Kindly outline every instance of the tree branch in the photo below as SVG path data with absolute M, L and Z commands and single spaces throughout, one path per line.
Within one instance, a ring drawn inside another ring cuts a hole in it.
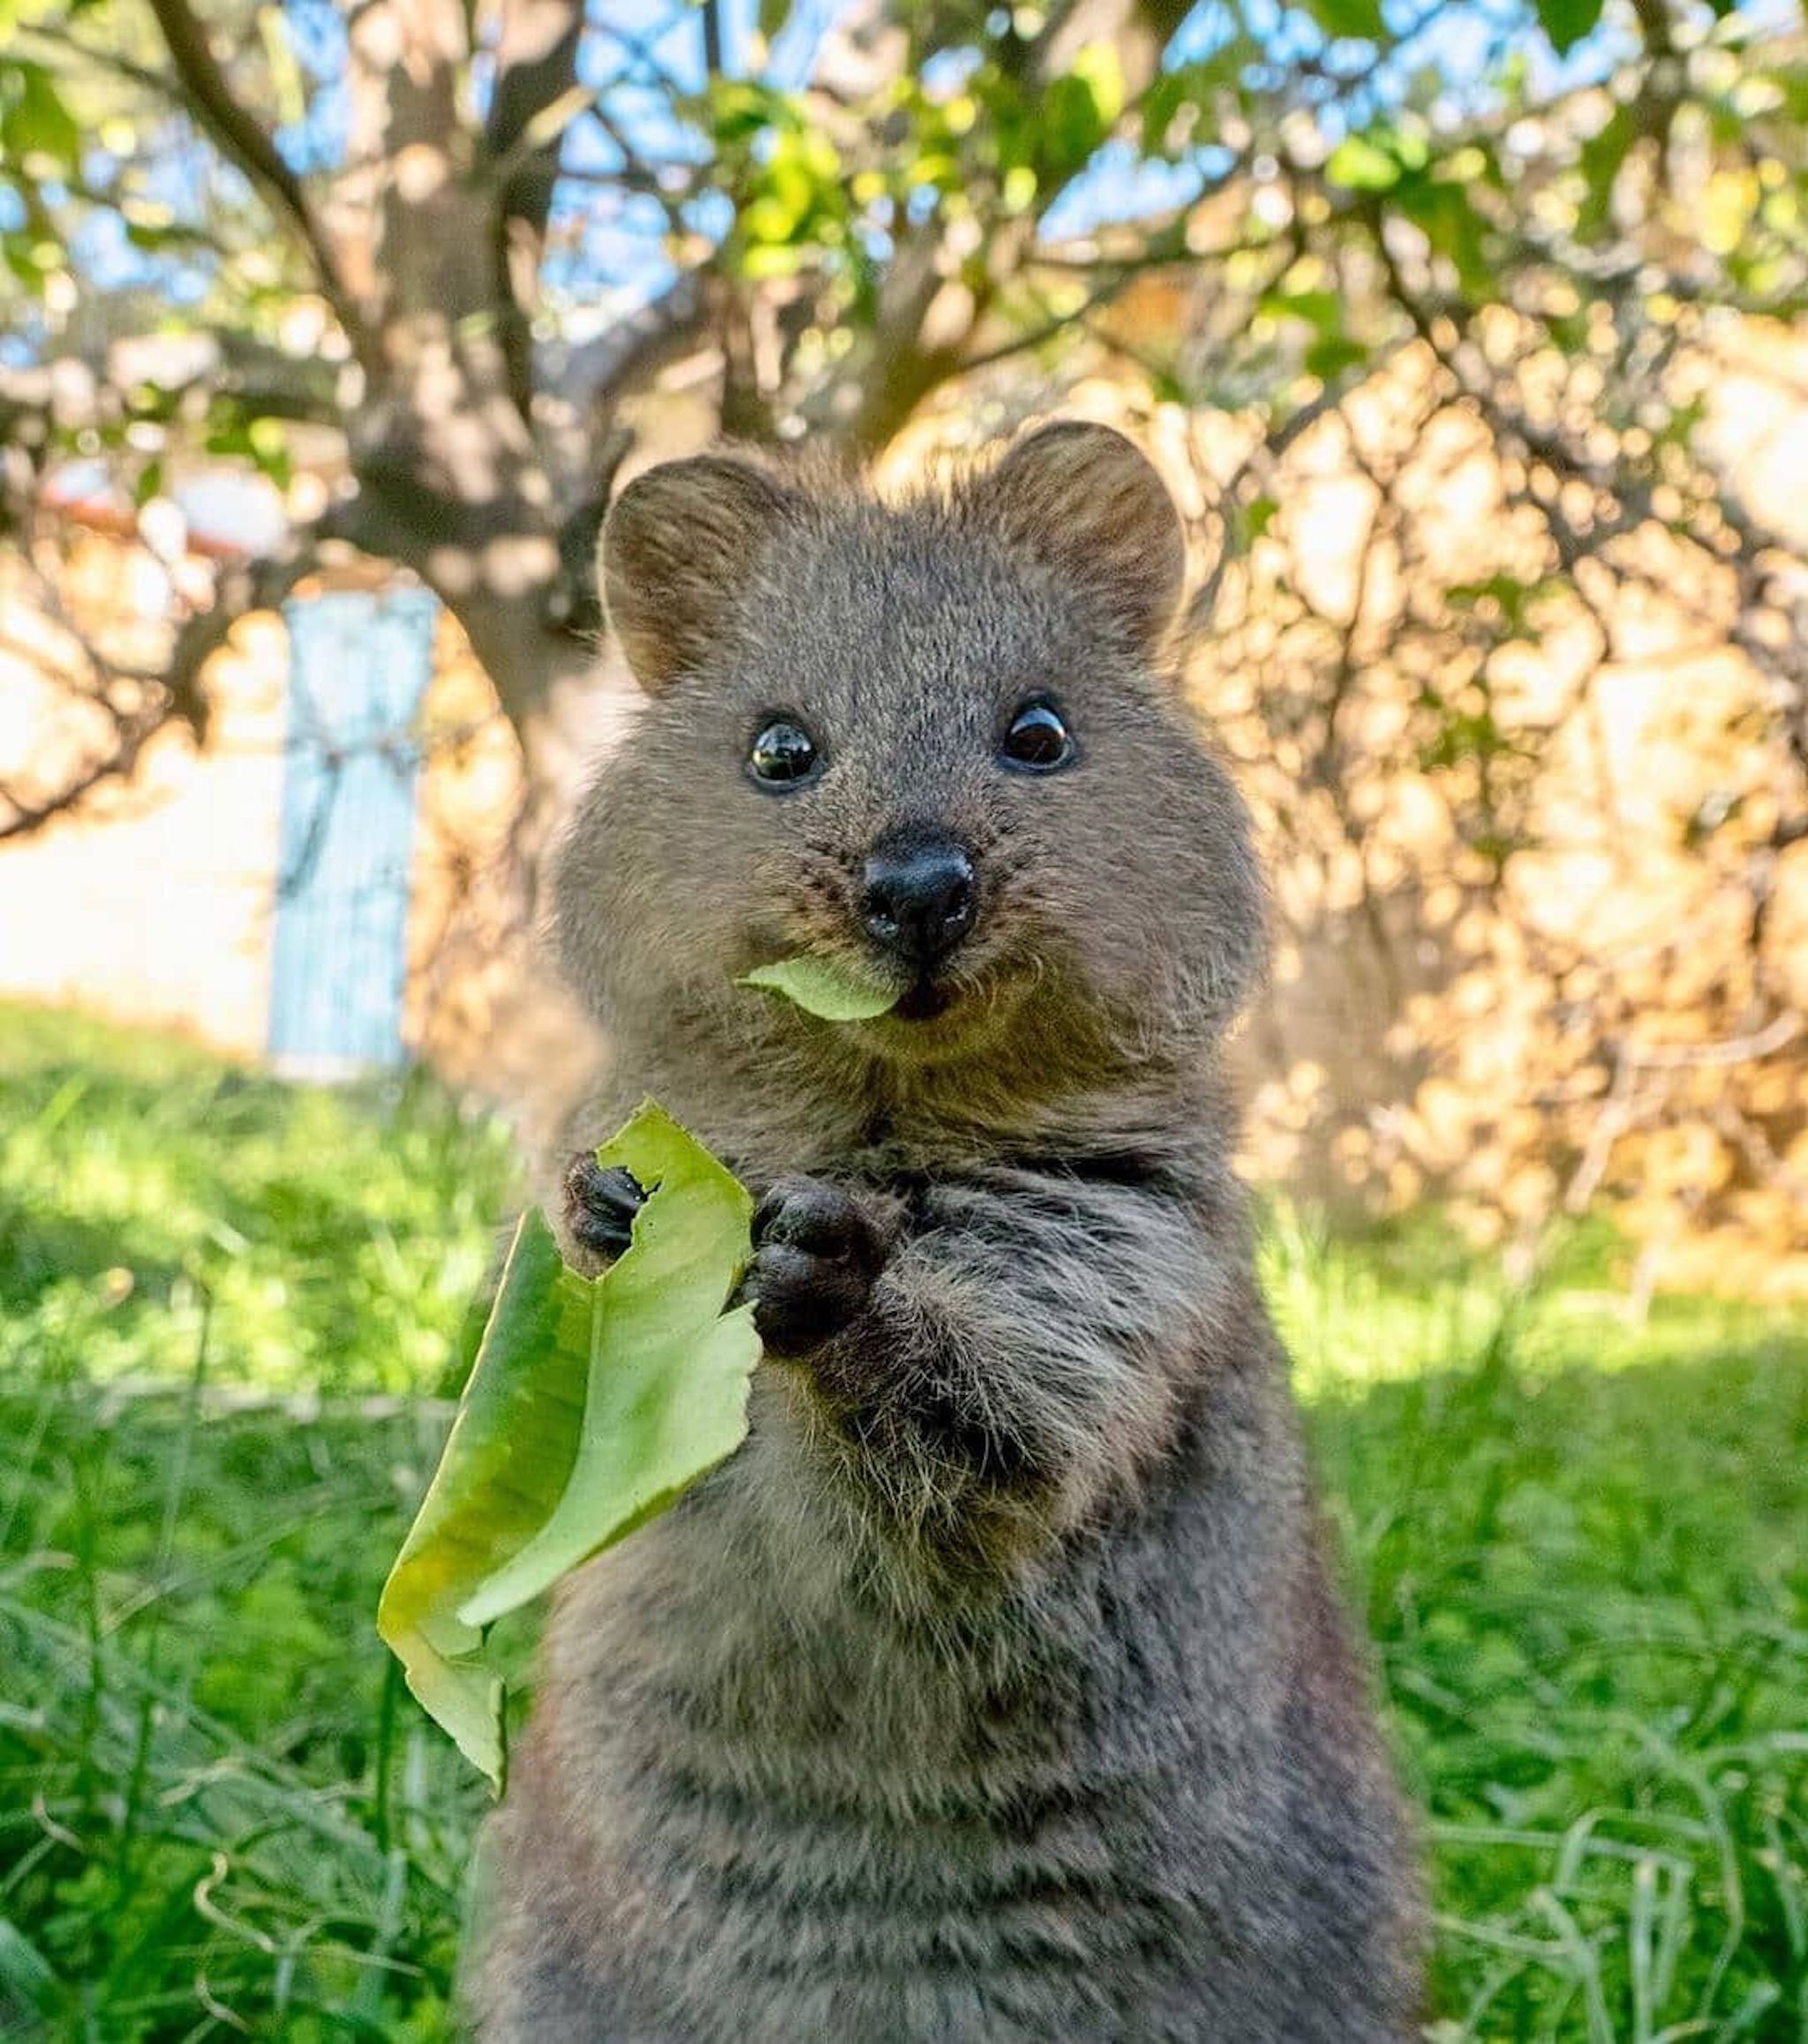
M 981 275 L 944 260 L 946 222 L 934 217 L 912 234 L 901 235 L 883 289 L 868 362 L 863 363 L 853 403 L 835 403 L 822 423 L 853 446 L 870 454 L 885 446 L 928 395 L 947 381 L 1048 337 L 1053 328 L 974 358 L 967 353 L 970 342 L 1004 286 L 1025 268 L 1040 219 L 1095 159 L 1089 157 L 1043 179 L 1036 192 L 1035 212 L 996 223 Z M 1033 37 L 1006 36 L 995 49 L 996 60 L 1024 89 L 1028 102 L 1065 72 L 1078 49 L 1099 40 L 1113 43 L 1124 77 L 1127 103 L 1134 105 L 1159 69 L 1162 54 L 1189 11 L 1185 0 L 1072 0 L 1051 8 Z M 971 313 L 960 333 L 945 343 L 924 344 L 937 300 L 957 283 L 971 293 Z M 933 44 L 933 25 L 919 25 L 919 37 Z M 1125 288 L 1128 274 L 1105 294 Z M 988 181 L 976 170 L 976 190 Z
M 155 95 L 177 111 L 192 111 L 191 101 L 179 83 L 163 73 L 137 63 L 123 54 L 95 47 L 60 26 L 44 22 L 20 22 L 12 32 L 26 41 L 48 45 L 104 72 L 108 72 Z
M 1235 523 L 1245 487 L 1261 466 L 1277 464 L 1288 449 L 1322 419 L 1338 411 L 1359 385 L 1382 373 L 1398 352 L 1397 344 L 1378 351 L 1375 357 L 1322 385 L 1317 394 L 1274 424 L 1247 454 L 1217 494 L 1216 512 L 1223 525 L 1223 539 L 1210 571 L 1186 607 L 1184 629 L 1187 633 L 1208 628 L 1229 569 L 1239 551 Z
M 298 177 L 282 158 L 270 136 L 237 99 L 210 48 L 204 27 L 184 0 L 148 0 L 185 94 L 189 109 L 221 148 L 296 228 L 314 265 L 319 283 L 360 359 L 368 360 L 369 338 L 362 310 L 344 275 L 337 247 L 313 205 Z
M 202 685 L 203 668 L 241 617 L 257 610 L 275 609 L 317 562 L 313 532 L 298 535 L 282 554 L 229 563 L 216 577 L 211 606 L 189 616 L 177 629 L 168 659 L 159 671 L 144 670 L 114 662 L 71 615 L 50 579 L 31 563 L 28 550 L 20 554 L 39 585 L 44 613 L 75 645 L 95 683 L 92 688 L 68 679 L 68 699 L 106 716 L 111 728 L 106 741 L 53 786 L 26 789 L 0 781 L 0 841 L 29 835 L 55 818 L 76 811 L 97 788 L 130 779 L 148 741 L 172 724 L 185 724 L 200 741 L 206 737 L 210 707 Z M 41 657 L 22 646 L 19 653 L 41 669 Z
M 504 0 L 496 49 L 496 82 L 485 132 L 485 148 L 503 174 L 496 229 L 497 298 L 511 397 L 525 419 L 531 416 L 534 386 L 531 319 L 538 298 L 539 274 L 565 132 L 586 102 L 577 86 L 576 67 L 584 14 L 582 0 Z M 549 121 L 546 117 L 568 100 L 572 103 L 565 118 Z

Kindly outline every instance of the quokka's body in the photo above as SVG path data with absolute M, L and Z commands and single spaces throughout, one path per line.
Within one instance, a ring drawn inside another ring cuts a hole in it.
M 611 617 L 652 701 L 580 811 L 558 878 L 562 956 L 608 1031 L 613 1061 L 584 1134 L 599 1137 L 652 1093 L 763 1193 L 750 1287 L 770 1355 L 756 1377 L 748 1444 L 665 1516 L 573 1578 L 558 1603 L 533 1716 L 492 1835 L 493 1906 L 477 1965 L 472 2010 L 485 2039 L 753 2044 L 1037 2039 L 1361 2044 L 1410 2036 L 1418 1995 L 1418 1909 L 1405 1825 L 1327 1578 L 1281 1359 L 1255 1290 L 1216 1053 L 1261 964 L 1261 900 L 1241 808 L 1159 667 L 1184 562 L 1166 494 L 1128 443 L 1096 428 L 1053 427 L 953 494 L 893 509 L 720 456 L 651 471 L 612 516 L 602 561 Z M 897 1011 L 871 1023 L 828 1024 L 734 983 L 750 965 L 808 948 L 871 951 L 907 984 Z M 569 1182 L 572 1254 L 606 1257 L 636 1195 L 579 1166 Z

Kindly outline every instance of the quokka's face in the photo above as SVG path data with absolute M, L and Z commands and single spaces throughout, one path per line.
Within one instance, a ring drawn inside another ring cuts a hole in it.
M 622 975 L 659 983 L 677 1025 L 733 1019 L 723 1000 L 768 1001 L 733 982 L 752 966 L 805 951 L 869 963 L 901 989 L 893 1011 L 868 1023 L 796 1026 L 853 1030 L 878 1056 L 938 1063 L 1065 1027 L 1133 1038 L 1154 1015 L 1193 1031 L 1222 1026 L 1244 993 L 1261 947 L 1259 894 L 1239 801 L 1151 661 L 1179 590 L 1179 530 L 1161 485 L 1126 442 L 1096 428 L 1058 428 L 1034 438 L 961 497 L 889 510 L 867 501 L 812 498 L 741 464 L 712 460 L 651 471 L 612 523 L 604 561 L 612 617 L 653 698 L 582 815 L 560 881 L 567 962 L 606 1011 L 644 1005 Z M 689 622 L 702 587 L 707 622 Z

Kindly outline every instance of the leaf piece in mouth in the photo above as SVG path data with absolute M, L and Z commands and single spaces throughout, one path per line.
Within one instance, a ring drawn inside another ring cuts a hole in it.
M 857 961 L 807 953 L 754 969 L 739 984 L 780 992 L 809 1013 L 831 1022 L 872 1019 L 893 1009 L 903 991 L 896 979 Z

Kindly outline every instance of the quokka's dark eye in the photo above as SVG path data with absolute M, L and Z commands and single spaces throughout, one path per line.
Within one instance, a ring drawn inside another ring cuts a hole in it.
M 1003 759 L 1009 766 L 1027 772 L 1045 773 L 1055 771 L 1069 764 L 1077 754 L 1074 738 L 1061 713 L 1044 697 L 1024 701 L 1014 713 L 1006 732 L 1001 748 Z
M 792 718 L 778 718 L 766 724 L 754 739 L 748 758 L 748 770 L 757 781 L 774 790 L 795 787 L 813 778 L 818 770 L 821 758 L 816 742 L 807 729 Z

